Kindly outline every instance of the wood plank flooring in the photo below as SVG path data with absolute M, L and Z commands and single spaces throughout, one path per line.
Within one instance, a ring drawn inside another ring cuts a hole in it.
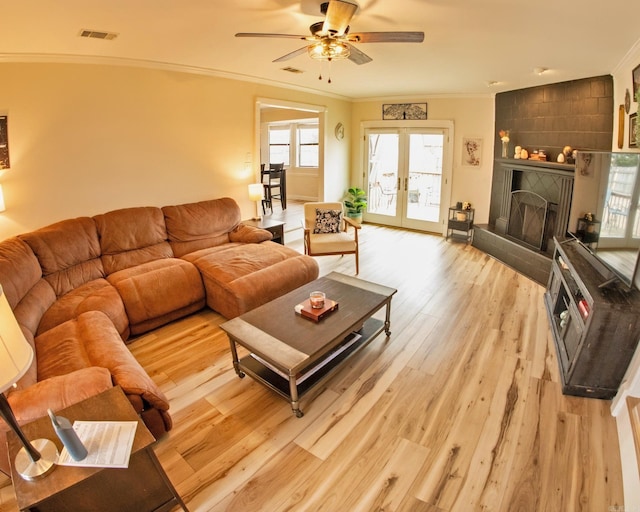
M 170 398 L 175 428 L 154 447 L 166 472 L 192 511 L 330 511 L 431 512 L 454 511 L 594 511 L 622 510 L 623 497 L 617 433 L 609 402 L 561 395 L 556 357 L 543 304 L 543 288 L 474 248 L 436 236 L 364 224 L 361 234 L 360 277 L 399 289 L 392 302 L 391 337 L 380 336 L 313 395 L 301 400 L 304 418 L 294 417 L 289 404 L 248 377 L 239 380 L 232 368 L 227 339 L 219 327 L 224 318 L 206 310 L 138 338 L 129 348 Z M 333 270 L 350 274 L 355 272 L 353 257 L 330 256 L 318 258 L 323 275 Z M 0 481 L 0 511 L 16 510 L 10 481 Z M 301 239 L 291 236 L 287 243 L 302 252 Z

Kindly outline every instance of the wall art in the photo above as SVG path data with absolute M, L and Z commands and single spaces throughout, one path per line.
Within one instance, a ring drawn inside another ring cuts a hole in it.
M 427 120 L 427 103 L 411 103 L 409 104 L 383 104 L 382 109 L 382 116 L 383 120 Z
M 483 140 L 480 138 L 463 137 L 462 142 L 462 150 L 461 163 L 465 166 L 472 166 L 477 167 L 481 165 L 482 161 Z
M 9 151 L 8 140 L 8 135 L 7 116 L 0 116 L 0 169 L 9 169 L 10 167 Z
M 636 130 L 637 123 L 637 119 L 638 113 L 634 113 L 629 116 L 629 147 L 634 148 L 638 147 L 637 134 L 637 128 Z

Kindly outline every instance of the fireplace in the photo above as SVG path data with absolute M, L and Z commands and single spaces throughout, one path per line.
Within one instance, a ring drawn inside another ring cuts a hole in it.
M 534 161 L 509 159 L 499 159 L 495 162 L 490 210 L 489 225 L 475 225 L 472 245 L 496 258 L 539 283 L 543 285 L 547 285 L 551 264 L 551 259 L 554 246 L 553 237 L 564 238 L 568 228 L 573 189 L 574 171 L 573 165 Z
M 557 164 L 536 162 L 513 163 L 507 161 L 499 163 L 504 176 L 500 198 L 500 215 L 496 220 L 495 229 L 497 233 L 533 250 L 549 254 L 554 249 L 551 241 L 554 236 L 561 238 L 565 236 L 568 226 L 574 175 L 573 170 Z

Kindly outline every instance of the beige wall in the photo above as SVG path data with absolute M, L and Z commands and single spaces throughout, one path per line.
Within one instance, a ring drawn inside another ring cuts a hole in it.
M 428 102 L 428 120 L 449 120 L 454 122 L 452 203 L 459 201 L 469 201 L 476 209 L 476 223 L 486 223 L 488 219 L 493 157 L 494 123 L 494 98 L 488 95 L 484 97 L 454 98 L 437 97 L 433 98 L 416 98 L 413 102 Z M 371 101 L 354 103 L 352 117 L 352 153 L 351 157 L 352 167 L 351 178 L 354 184 L 362 186 L 364 168 L 360 132 L 360 122 L 371 121 L 381 120 L 382 103 L 410 103 L 411 101 L 404 99 L 400 101 Z M 462 166 L 462 138 L 481 138 L 483 142 L 481 165 L 477 167 Z
M 159 206 L 226 196 L 234 197 L 242 207 L 244 217 L 253 215 L 254 206 L 247 198 L 247 185 L 254 180 L 259 164 L 255 149 L 255 100 L 260 97 L 283 99 L 326 107 L 329 127 L 348 117 L 351 110 L 351 102 L 298 91 L 215 77 L 141 68 L 80 64 L 26 64 L 4 63 L 0 65 L 0 114 L 8 114 L 8 123 L 11 169 L 0 172 L 7 210 L 0 214 L 0 240 L 69 217 L 95 214 L 123 207 L 149 205 Z M 336 150 L 329 160 L 344 173 L 348 167 L 348 154 Z M 334 150 L 332 141 L 325 149 L 329 152 Z M 251 155 L 251 165 L 246 165 L 247 155 Z

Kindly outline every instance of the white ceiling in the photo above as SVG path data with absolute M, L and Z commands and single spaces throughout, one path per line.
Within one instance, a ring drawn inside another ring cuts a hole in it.
M 304 54 L 286 62 L 276 63 L 272 60 L 304 46 L 303 40 L 234 38 L 236 32 L 269 32 L 307 35 L 310 24 L 322 20 L 319 0 L 33 0 L 10 1 L 1 1 L 0 61 L 98 62 L 159 67 L 248 79 L 256 79 L 354 99 L 389 97 L 403 98 L 439 95 L 480 95 L 544 84 L 613 73 L 625 56 L 640 40 L 640 25 L 631 0 L 359 0 L 360 9 L 351 21 L 351 32 L 380 31 L 425 31 L 424 43 L 361 43 L 358 48 L 373 58 L 373 62 L 359 66 L 349 61 L 332 62 L 330 73 L 332 83 L 327 83 L 328 68 L 321 69 L 325 79 L 317 79 L 322 66 Z M 118 37 L 111 41 L 80 38 L 81 29 L 118 32 Z M 281 70 L 288 65 L 305 73 L 293 74 Z M 541 76 L 532 71 L 537 67 L 550 68 Z M 488 88 L 489 81 L 500 82 Z

